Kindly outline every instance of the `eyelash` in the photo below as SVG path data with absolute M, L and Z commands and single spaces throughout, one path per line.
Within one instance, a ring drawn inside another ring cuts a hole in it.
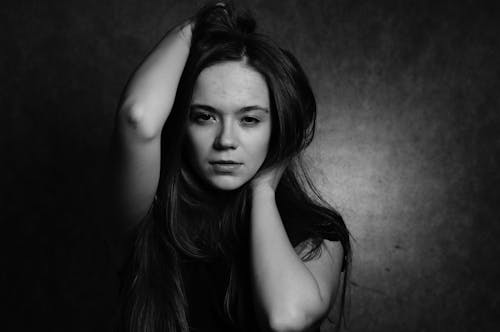
M 244 125 L 249 126 L 255 125 L 259 123 L 260 121 L 260 120 L 254 117 L 252 117 L 246 116 L 242 118 L 241 121 Z M 244 120 L 251 120 L 250 122 L 246 121 Z
M 204 113 L 198 113 L 193 116 L 193 120 L 198 123 L 204 123 L 210 120 L 211 119 L 215 120 L 214 116 L 210 115 L 212 114 Z
M 194 114 L 193 119 L 193 121 L 200 124 L 204 124 L 209 121 L 211 120 L 215 120 L 215 118 L 213 115 L 206 113 L 197 113 L 199 114 Z M 246 116 L 241 119 L 241 123 L 245 126 L 252 126 L 256 125 L 261 121 L 257 118 L 248 116 Z

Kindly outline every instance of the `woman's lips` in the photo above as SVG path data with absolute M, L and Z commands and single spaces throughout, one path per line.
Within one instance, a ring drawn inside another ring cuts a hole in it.
M 230 173 L 236 170 L 242 166 L 242 163 L 240 163 L 233 161 L 217 160 L 219 161 L 211 161 L 210 164 L 215 172 L 222 173 Z

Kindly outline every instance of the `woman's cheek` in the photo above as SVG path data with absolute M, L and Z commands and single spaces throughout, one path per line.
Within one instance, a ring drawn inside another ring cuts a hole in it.
M 210 137 L 210 132 L 202 129 L 192 131 L 190 135 L 191 147 L 192 152 L 196 160 L 203 159 L 208 152 L 210 148 L 211 144 Z

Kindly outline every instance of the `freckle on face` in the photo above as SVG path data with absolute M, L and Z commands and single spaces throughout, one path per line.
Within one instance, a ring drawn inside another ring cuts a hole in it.
M 198 175 L 208 183 L 218 189 L 227 190 L 237 189 L 256 174 L 266 157 L 271 133 L 271 117 L 269 111 L 258 110 L 242 113 L 241 110 L 255 105 L 265 110 L 269 110 L 269 94 L 267 85 L 263 76 L 255 70 L 242 62 L 231 61 L 216 64 L 205 69 L 201 72 L 196 82 L 193 93 L 192 104 L 206 106 L 214 110 L 210 115 L 209 120 L 197 122 L 190 117 L 187 133 L 189 145 L 189 159 Z M 213 160 L 232 160 L 242 165 L 233 170 L 226 172 L 221 171 L 221 167 L 214 167 Z M 248 121 L 243 119 L 243 114 L 260 119 L 248 126 Z

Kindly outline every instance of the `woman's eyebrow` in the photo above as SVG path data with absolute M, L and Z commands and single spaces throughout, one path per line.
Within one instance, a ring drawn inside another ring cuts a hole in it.
M 191 104 L 190 107 L 190 109 L 200 109 L 206 111 L 213 112 L 217 112 L 217 110 L 215 108 L 208 105 L 198 104 Z
M 241 108 L 238 112 L 242 113 L 251 111 L 258 110 L 262 111 L 266 113 L 269 113 L 269 109 L 268 108 L 257 105 L 251 105 L 253 106 L 248 106 Z
M 270 113 L 268 108 L 257 105 L 250 105 L 252 106 L 247 106 L 242 108 L 237 111 L 239 113 L 243 113 L 258 110 L 262 111 L 266 113 Z M 191 104 L 190 109 L 200 109 L 206 111 L 217 113 L 221 112 L 217 109 L 211 106 L 203 104 Z

